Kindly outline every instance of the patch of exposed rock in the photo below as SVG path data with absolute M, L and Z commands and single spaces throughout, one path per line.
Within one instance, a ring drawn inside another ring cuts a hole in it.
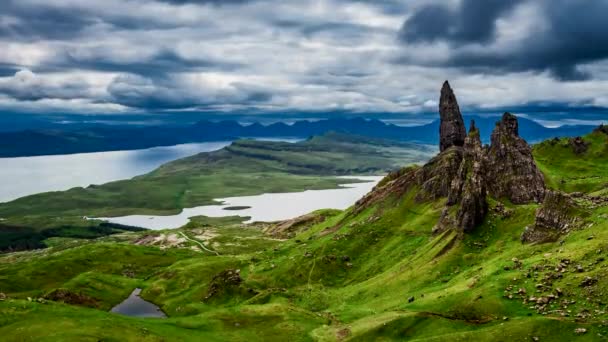
M 598 133 L 602 133 L 608 135 L 608 125 L 601 124 L 596 128 L 595 127 L 594 132 Z
M 99 307 L 99 304 L 97 300 L 89 296 L 80 293 L 76 293 L 69 290 L 60 288 L 53 291 L 44 296 L 44 299 L 58 302 L 62 302 L 67 304 L 84 306 L 89 307 Z
M 533 227 L 526 227 L 521 236 L 521 241 L 525 243 L 540 243 L 557 241 L 560 236 L 575 228 L 579 227 L 582 221 L 580 217 L 581 208 L 566 194 L 556 191 L 547 191 L 541 207 L 536 211 L 535 223 Z
M 440 125 L 440 151 L 442 152 L 453 146 L 463 146 L 465 141 L 466 133 L 464 122 L 454 93 L 447 80 L 445 81 L 441 90 L 441 93 L 439 105 L 439 110 L 441 122 Z
M 227 269 L 214 276 L 208 288 L 205 300 L 210 300 L 211 298 L 218 297 L 222 295 L 230 293 L 233 289 L 238 288 L 242 281 L 242 279 L 240 276 L 240 270 L 236 269 Z
M 525 140 L 519 137 L 517 117 L 510 113 L 505 113 L 502 118 L 497 124 L 491 136 L 491 144 L 486 154 L 488 193 L 497 199 L 506 198 L 516 204 L 521 204 L 533 202 L 539 203 L 544 199 L 545 188 L 544 177 L 537 167 L 532 154 L 532 150 Z
M 574 153 L 578 155 L 583 153 L 587 151 L 589 146 L 589 143 L 585 142 L 582 137 L 578 136 L 580 137 L 570 138 L 568 142 L 569 145 L 572 149 Z
M 288 239 L 294 237 L 296 234 L 305 230 L 316 224 L 323 222 L 326 218 L 326 215 L 319 213 L 313 213 L 315 212 L 300 216 L 293 219 L 282 221 L 270 226 L 264 230 L 264 233 L 273 237 L 281 239 Z

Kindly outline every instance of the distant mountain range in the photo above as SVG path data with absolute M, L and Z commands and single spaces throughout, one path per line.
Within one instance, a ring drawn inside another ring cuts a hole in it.
M 332 131 L 371 137 L 429 144 L 435 144 L 439 135 L 439 120 L 422 126 L 404 127 L 386 123 L 377 119 L 349 118 L 337 118 L 315 121 L 298 121 L 290 125 L 281 122 L 268 125 L 256 123 L 248 125 L 241 124 L 236 121 L 203 121 L 190 125 L 136 126 L 117 126 L 101 125 L 73 130 L 49 129 L 38 129 L 13 132 L 0 132 L 0 157 L 13 157 L 64 154 L 121 150 L 130 150 L 187 143 L 215 141 L 252 137 L 263 137 L 276 138 L 281 137 L 306 138 Z M 556 128 L 548 128 L 528 119 L 520 118 L 520 135 L 531 143 L 553 137 L 579 136 L 589 132 L 594 128 L 588 125 L 574 126 L 563 126 Z M 498 118 L 494 117 L 465 116 L 466 123 L 474 119 L 481 132 L 483 142 L 487 142 Z

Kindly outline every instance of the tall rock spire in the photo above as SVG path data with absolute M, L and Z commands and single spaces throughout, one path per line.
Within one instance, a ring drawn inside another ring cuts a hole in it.
M 441 123 L 440 124 L 440 151 L 442 152 L 452 146 L 463 146 L 465 141 L 466 133 L 465 126 L 463 120 L 456 98 L 452 89 L 447 81 L 445 81 L 441 90 L 439 109 Z

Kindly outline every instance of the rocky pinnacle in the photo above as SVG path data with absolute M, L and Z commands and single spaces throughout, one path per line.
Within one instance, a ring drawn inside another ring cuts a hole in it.
M 440 151 L 442 152 L 452 146 L 463 146 L 465 141 L 466 133 L 464 122 L 454 93 L 447 80 L 445 81 L 441 90 L 440 103 L 439 102 L 440 124 Z

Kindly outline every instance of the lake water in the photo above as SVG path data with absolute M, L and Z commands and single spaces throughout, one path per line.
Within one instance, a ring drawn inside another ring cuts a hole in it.
M 121 303 L 111 309 L 111 312 L 120 314 L 128 316 L 146 318 L 152 317 L 159 318 L 164 318 L 168 317 L 162 311 L 159 307 L 152 303 L 146 301 L 140 297 L 141 289 L 137 288 L 132 292 L 130 296 Z
M 180 214 L 168 216 L 138 215 L 100 219 L 115 223 L 157 230 L 178 228 L 188 223 L 190 217 L 199 216 L 217 217 L 234 216 L 250 216 L 249 222 L 262 221 L 268 222 L 291 219 L 320 209 L 345 209 L 349 207 L 366 194 L 379 182 L 382 177 L 372 176 L 360 177 L 339 177 L 347 179 L 359 179 L 366 182 L 361 183 L 343 184 L 339 189 L 311 190 L 301 192 L 283 193 L 269 193 L 253 196 L 234 197 L 217 199 L 222 205 L 210 205 L 184 209 Z M 241 210 L 225 210 L 231 207 L 245 207 Z
M 43 192 L 67 190 L 74 187 L 86 187 L 92 184 L 101 184 L 113 181 L 131 178 L 135 176 L 147 173 L 170 161 L 204 152 L 214 151 L 229 145 L 230 141 L 195 143 L 128 151 L 117 151 L 45 156 L 9 158 L 0 158 L 0 202 L 6 202 L 25 196 Z M 295 142 L 302 139 L 272 139 L 260 138 L 257 140 L 265 140 Z

